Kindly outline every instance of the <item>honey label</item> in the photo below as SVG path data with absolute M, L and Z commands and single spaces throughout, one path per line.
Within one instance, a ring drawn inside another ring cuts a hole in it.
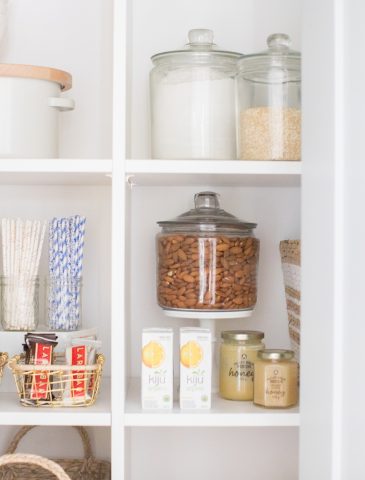
M 247 354 L 242 354 L 240 360 L 233 363 L 233 365 L 229 368 L 228 377 L 238 378 L 242 381 L 248 382 L 252 383 L 253 379 L 254 371 L 254 363 L 248 358 Z
M 288 378 L 287 380 L 286 370 L 284 371 L 277 365 L 266 366 L 266 370 L 265 395 L 265 404 L 272 406 L 286 406 L 287 404 L 288 387 L 287 384 Z

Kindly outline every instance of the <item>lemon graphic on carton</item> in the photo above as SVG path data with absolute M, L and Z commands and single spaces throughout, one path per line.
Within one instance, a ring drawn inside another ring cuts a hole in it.
M 148 342 L 143 348 L 142 353 L 142 360 L 145 366 L 149 368 L 158 368 L 163 362 L 165 358 L 165 352 L 163 347 L 160 343 L 153 341 Z
M 194 340 L 190 340 L 181 347 L 180 352 L 180 360 L 183 366 L 187 368 L 193 368 L 199 365 L 203 358 L 203 351 L 200 345 Z

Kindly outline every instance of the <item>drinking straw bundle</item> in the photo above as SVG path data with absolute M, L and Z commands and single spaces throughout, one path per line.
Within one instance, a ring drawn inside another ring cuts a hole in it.
M 81 313 L 81 281 L 83 262 L 83 255 L 85 228 L 86 217 L 77 215 L 69 218 L 53 218 L 50 223 L 49 232 L 49 272 L 50 276 L 49 297 L 49 325 L 51 329 L 58 330 L 75 330 L 80 327 Z
M 37 278 L 42 249 L 46 228 L 46 222 L 16 219 L 9 219 L 3 218 L 1 222 L 2 232 L 2 247 L 3 273 L 4 277 L 3 282 L 2 307 L 4 328 L 14 330 L 31 330 L 35 328 L 37 320 L 35 317 L 37 304 L 35 306 L 35 289 L 37 285 Z

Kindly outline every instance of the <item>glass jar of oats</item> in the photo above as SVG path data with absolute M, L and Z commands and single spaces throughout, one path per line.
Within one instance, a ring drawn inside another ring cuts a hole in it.
M 267 38 L 268 50 L 260 53 L 244 56 L 238 63 L 237 87 L 238 101 L 237 117 L 238 151 L 238 158 L 242 160 L 300 160 L 301 156 L 301 58 L 300 53 L 290 49 L 290 37 L 285 34 L 272 34 Z
M 294 352 L 290 350 L 276 349 L 260 350 L 257 354 L 257 358 L 254 369 L 254 403 L 269 408 L 286 408 L 296 405 L 298 401 L 298 364 L 294 358 Z
M 221 334 L 222 342 L 220 348 L 220 361 L 219 392 L 221 397 L 230 400 L 253 400 L 254 374 L 254 363 L 256 360 L 258 351 L 265 348 L 263 341 L 264 333 L 259 331 L 239 330 L 233 330 L 231 331 L 223 331 Z
M 196 312 L 200 312 L 207 317 L 217 311 L 227 313 L 238 318 L 250 315 L 256 303 L 257 297 L 257 272 L 259 253 L 259 242 L 253 232 L 257 224 L 243 221 L 220 208 L 218 194 L 210 191 L 197 193 L 194 198 L 196 207 L 171 220 L 157 222 L 162 230 L 157 236 L 156 242 L 157 252 L 157 300 L 167 315 L 172 314 L 171 310 L 176 310 L 186 318 L 196 318 Z

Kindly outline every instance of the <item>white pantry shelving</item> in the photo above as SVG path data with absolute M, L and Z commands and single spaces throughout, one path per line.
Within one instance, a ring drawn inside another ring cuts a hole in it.
M 24 407 L 20 405 L 17 399 L 17 394 L 13 392 L 0 393 L 0 425 L 42 425 L 67 426 L 78 425 L 99 427 L 101 426 L 110 427 L 111 423 L 110 388 L 110 383 L 109 379 L 104 379 L 101 391 L 96 405 L 91 408 L 52 408 L 46 411 L 39 408 Z
M 97 455 L 112 456 L 113 480 L 209 478 L 292 480 L 357 480 L 365 476 L 357 443 L 361 445 L 362 393 L 353 364 L 361 364 L 361 342 L 365 335 L 359 291 L 365 262 L 362 244 L 345 239 L 342 229 L 346 213 L 350 229 L 363 239 L 361 214 L 356 208 L 364 203 L 361 160 L 361 111 L 354 89 L 345 109 L 345 96 L 344 49 L 348 38 L 352 49 L 363 44 L 362 27 L 354 20 L 363 18 L 352 3 L 341 0 L 254 0 L 149 1 L 145 0 L 63 0 L 62 9 L 54 2 L 14 0 L 9 3 L 9 38 L 1 60 L 5 62 L 42 64 L 71 70 L 75 84 L 69 95 L 76 99 L 76 112 L 62 116 L 60 128 L 61 159 L 0 159 L 0 216 L 32 216 L 41 218 L 78 213 L 88 216 L 84 285 L 84 326 L 98 325 L 106 359 L 106 370 L 99 401 L 89 409 L 61 410 L 41 410 L 19 407 L 8 371 L 0 388 L 0 452 L 12 436 L 15 425 L 34 423 L 57 427 L 59 458 L 63 452 L 72 457 L 74 442 L 68 443 L 61 426 L 74 424 L 90 426 Z M 258 222 L 257 235 L 261 242 L 259 274 L 259 302 L 251 319 L 220 320 L 216 330 L 243 328 L 263 329 L 267 346 L 287 347 L 289 343 L 286 310 L 278 246 L 280 239 L 301 237 L 303 242 L 301 408 L 271 411 L 214 397 L 212 410 L 205 412 L 181 412 L 176 404 L 172 412 L 160 413 L 141 411 L 139 385 L 141 328 L 152 326 L 173 326 L 177 335 L 178 327 L 194 321 L 165 318 L 155 303 L 154 235 L 158 232 L 157 221 L 171 218 L 192 207 L 193 194 L 201 189 L 213 189 L 221 195 L 222 207 L 239 217 Z M 303 51 L 303 162 L 161 161 L 150 159 L 148 79 L 151 54 L 183 45 L 187 30 L 198 27 L 212 28 L 219 46 L 246 53 L 264 49 L 267 35 L 279 30 L 291 34 L 294 48 Z M 21 335 L 0 331 L 0 350 L 18 351 Z M 356 286 L 351 292 L 343 287 L 343 274 L 352 279 L 353 274 L 346 261 L 360 266 Z M 365 76 L 354 60 L 347 70 L 359 80 L 358 92 Z M 351 317 L 346 319 L 357 339 L 344 330 L 344 304 L 350 305 Z M 351 133 L 345 129 L 345 121 L 352 125 Z M 45 259 L 40 272 L 46 273 Z
M 130 427 L 295 427 L 299 426 L 299 407 L 277 411 L 261 408 L 254 405 L 250 402 L 232 402 L 223 400 L 217 394 L 213 394 L 211 410 L 202 412 L 181 411 L 176 401 L 172 412 L 153 412 L 141 410 L 140 387 L 140 381 L 136 379 L 131 379 L 128 383 L 127 396 L 124 419 L 125 426 Z
M 0 159 L 0 183 L 4 185 L 88 185 L 110 185 L 112 173 L 112 159 L 13 159 Z
M 201 185 L 206 184 L 219 186 L 300 186 L 301 162 L 261 162 L 217 161 L 165 160 L 126 160 L 125 169 L 128 183 L 133 186 L 156 186 Z

